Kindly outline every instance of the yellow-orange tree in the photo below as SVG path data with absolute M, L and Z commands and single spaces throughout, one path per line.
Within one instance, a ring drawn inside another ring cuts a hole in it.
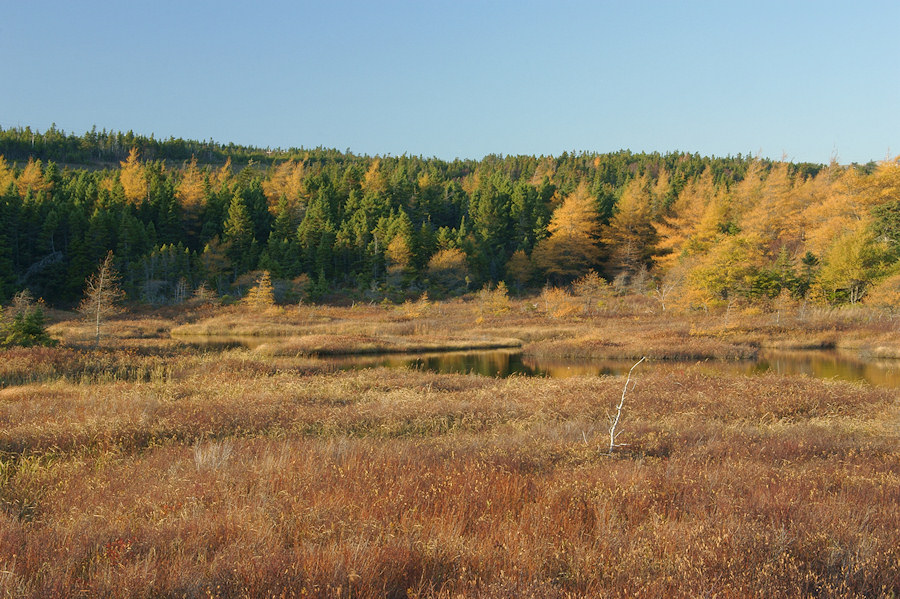
M 625 274 L 629 276 L 640 270 L 642 266 L 646 266 L 652 253 L 655 231 L 651 223 L 651 205 L 652 197 L 647 176 L 631 180 L 626 186 L 616 206 L 616 212 L 608 224 L 601 229 L 601 240 L 609 252 L 609 257 L 607 267 L 611 275 Z
M 586 185 L 582 183 L 563 202 L 554 212 L 548 227 L 549 237 L 539 242 L 534 251 L 533 258 L 536 266 L 544 271 L 547 277 L 556 280 L 569 280 L 582 274 L 597 263 L 600 253 L 596 243 L 599 230 L 598 216 L 593 196 L 589 193 Z
M 191 161 L 183 171 L 181 179 L 176 188 L 175 194 L 182 208 L 184 221 L 189 235 L 199 233 L 201 214 L 206 204 L 207 196 L 207 186 L 205 174 L 198 168 L 196 157 L 192 157 Z
M 126 161 L 120 162 L 121 168 L 119 175 L 119 181 L 122 186 L 125 197 L 129 203 L 136 204 L 147 197 L 149 186 L 143 168 L 138 159 L 139 155 L 137 148 L 132 148 Z

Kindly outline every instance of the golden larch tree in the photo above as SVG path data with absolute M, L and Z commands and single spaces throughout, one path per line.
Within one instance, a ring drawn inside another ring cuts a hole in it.
M 609 267 L 615 274 L 624 273 L 629 275 L 635 273 L 645 266 L 651 254 L 655 235 L 655 231 L 651 223 L 651 195 L 647 175 L 630 181 L 625 187 L 616 205 L 616 211 L 608 224 L 602 228 L 600 236 L 609 253 Z
M 829 168 L 817 175 L 815 183 L 815 189 L 810 202 L 802 212 L 801 217 L 806 224 L 805 243 L 806 250 L 821 258 L 836 240 L 846 234 L 856 232 L 864 227 L 870 218 L 868 211 L 863 209 L 857 194 L 858 176 L 853 170 L 833 164 Z
M 900 156 L 880 162 L 873 173 L 868 176 L 858 176 L 854 182 L 858 200 L 864 210 L 892 201 L 900 200 Z
M 42 164 L 40 160 L 36 160 L 30 158 L 24 170 L 19 176 L 17 180 L 17 184 L 20 195 L 24 197 L 30 191 L 35 194 L 45 191 L 49 191 L 52 185 L 45 181 L 43 175 Z
M 187 213 L 196 213 L 205 205 L 207 188 L 205 176 L 198 167 L 195 155 L 183 171 L 181 179 L 176 188 L 176 196 L 180 203 Z
M 746 173 L 742 180 L 737 183 L 731 190 L 731 205 L 734 215 L 738 218 L 754 206 L 758 204 L 764 192 L 763 186 L 763 182 L 765 171 L 765 166 L 759 159 L 754 159 L 750 164 Z
M 796 192 L 793 179 L 789 172 L 789 165 L 785 162 L 776 163 L 759 186 L 754 183 L 754 189 L 758 189 L 759 193 L 747 198 L 740 198 L 739 202 L 754 202 L 744 204 L 738 223 L 738 228 L 744 233 L 753 235 L 760 240 L 769 256 L 775 256 L 782 246 L 793 252 L 799 249 L 805 230 L 801 216 L 804 206 L 801 205 L 802 195 Z
M 654 183 L 651 187 L 651 216 L 656 216 L 664 210 L 667 199 L 671 190 L 671 178 L 667 169 L 661 168 Z
M 215 171 L 210 178 L 210 185 L 216 189 L 227 189 L 233 178 L 232 163 L 231 158 L 228 157 L 224 165 Z
M 410 265 L 412 257 L 412 253 L 406 238 L 399 234 L 394 236 L 388 245 L 385 252 L 385 256 L 388 260 L 391 266 L 393 266 L 405 269 Z
M 452 291 L 463 286 L 469 277 L 466 255 L 462 250 L 454 248 L 437 251 L 430 259 L 427 267 L 428 277 L 431 283 L 448 291 Z
M 544 271 L 548 277 L 560 279 L 570 279 L 580 275 L 597 262 L 600 252 L 596 242 L 599 231 L 599 220 L 595 205 L 595 199 L 588 191 L 586 182 L 582 182 L 573 193 L 566 197 L 560 205 L 553 213 L 548 228 L 549 236 L 537 244 L 532 255 L 535 265 Z
M 13 170 L 7 163 L 3 155 L 0 155 L 0 194 L 5 193 L 10 184 L 15 182 L 15 176 Z
M 653 260 L 658 267 L 668 269 L 680 260 L 682 256 L 689 255 L 692 251 L 690 240 L 696 241 L 705 216 L 717 193 L 710 170 L 706 169 L 700 177 L 687 183 L 670 208 L 667 215 L 659 222 L 653 223 L 657 238 L 656 251 Z
M 275 305 L 273 285 L 269 271 L 263 271 L 260 275 L 255 286 L 251 287 L 244 299 L 244 303 L 252 309 L 257 310 L 265 310 Z
M 752 291 L 752 286 L 760 268 L 766 264 L 760 250 L 759 244 L 747 236 L 726 236 L 693 263 L 687 277 L 699 303 L 708 306 L 715 302 L 730 300 L 739 297 L 747 297 Z
M 291 159 L 276 166 L 267 180 L 263 182 L 263 191 L 266 196 L 269 210 L 272 214 L 276 214 L 278 210 L 278 204 L 282 197 L 286 199 L 288 207 L 293 214 L 297 211 L 304 191 L 303 181 L 305 176 L 305 166 L 303 162 L 296 163 Z
M 132 147 L 128 157 L 125 162 L 120 162 L 121 168 L 119 175 L 119 180 L 122 186 L 126 200 L 135 205 L 148 196 L 149 187 L 147 179 L 142 165 L 139 161 L 139 153 L 136 147 Z
M 387 182 L 384 174 L 381 169 L 381 160 L 377 158 L 372 161 L 363 178 L 362 186 L 363 190 L 368 193 L 382 193 L 386 191 L 387 187 Z
M 205 206 L 207 198 L 207 182 L 204 173 L 200 171 L 197 165 L 196 157 L 192 157 L 191 162 L 183 169 L 181 180 L 176 188 L 176 196 L 182 208 L 185 222 L 190 231 L 197 231 L 200 227 L 201 212 Z
M 884 244 L 875 238 L 875 234 L 869 228 L 861 228 L 838 237 L 825 254 L 818 276 L 814 294 L 827 301 L 838 303 L 845 300 L 854 305 L 863 297 L 869 287 L 882 273 L 886 251 Z
M 900 310 L 900 273 L 896 273 L 884 279 L 866 293 L 864 302 L 868 305 L 887 312 L 892 320 Z

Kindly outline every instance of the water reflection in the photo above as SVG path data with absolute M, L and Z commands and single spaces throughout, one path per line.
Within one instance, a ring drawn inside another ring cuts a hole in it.
M 541 358 L 524 355 L 518 350 L 489 350 L 483 351 L 425 354 L 398 354 L 328 358 L 324 360 L 337 369 L 357 369 L 375 367 L 410 368 L 445 373 L 468 373 L 494 377 L 523 376 L 542 376 L 556 378 L 591 375 L 618 375 L 627 373 L 636 360 L 608 360 Z M 752 375 L 769 372 L 785 375 L 801 374 L 818 378 L 851 381 L 864 381 L 876 386 L 900 388 L 900 360 L 868 360 L 856 353 L 833 350 L 807 350 L 799 351 L 763 350 L 755 360 L 739 361 L 706 361 L 703 365 L 713 371 Z M 264 337 L 234 337 L 178 337 L 181 342 L 213 351 L 239 347 L 253 348 L 272 340 Z M 645 364 L 642 368 L 655 367 L 652 362 Z
M 265 343 L 269 343 L 280 338 L 275 338 L 263 336 L 239 335 L 219 335 L 215 336 L 189 335 L 178 335 L 175 339 L 181 343 L 190 347 L 212 351 L 221 351 L 231 349 L 243 348 L 254 349 Z
M 334 358 L 326 360 L 337 369 L 356 369 L 376 367 L 409 368 L 444 373 L 475 374 L 494 377 L 523 376 L 541 376 L 560 378 L 576 376 L 617 375 L 625 374 L 634 365 L 635 360 L 607 360 L 549 359 L 527 356 L 513 350 L 493 350 L 487 351 L 415 355 L 402 355 Z M 805 375 L 817 378 L 867 382 L 875 386 L 900 388 L 900 361 L 884 360 L 866 360 L 855 354 L 836 351 L 778 351 L 762 351 L 756 360 L 731 362 L 710 360 L 703 364 L 712 371 L 751 375 L 772 372 L 782 375 Z M 650 362 L 641 368 L 653 368 L 656 363 Z
M 869 360 L 862 358 L 859 354 L 832 350 L 826 351 L 807 350 L 805 351 L 771 351 L 761 352 L 758 358 L 746 372 L 750 373 L 773 372 L 783 375 L 803 374 L 817 378 L 853 381 L 865 381 L 876 386 L 900 388 L 900 360 Z
M 528 365 L 523 360 L 521 352 L 506 350 L 491 350 L 487 351 L 438 353 L 432 354 L 404 354 L 373 356 L 354 356 L 325 359 L 328 363 L 340 369 L 352 369 L 376 367 L 409 368 L 444 373 L 453 373 L 476 374 L 501 378 L 514 375 L 535 376 L 547 376 L 546 372 Z

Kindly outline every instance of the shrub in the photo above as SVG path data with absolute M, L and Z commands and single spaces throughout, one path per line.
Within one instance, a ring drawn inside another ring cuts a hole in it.
M 467 285 L 468 271 L 466 256 L 461 250 L 453 248 L 437 252 L 429 261 L 427 268 L 428 277 L 431 284 L 452 293 L 462 290 Z
M 11 321 L 0 329 L 0 347 L 12 347 L 55 346 L 58 342 L 50 337 L 45 328 L 44 314 L 40 307 L 30 307 L 25 310 L 18 312 Z
M 545 314 L 553 318 L 566 318 L 576 315 L 579 311 L 579 307 L 574 298 L 563 289 L 554 287 L 545 287 L 540 296 L 543 303 Z
M 572 290 L 574 295 L 584 301 L 584 306 L 588 315 L 593 314 L 596 309 L 605 306 L 609 299 L 613 296 L 614 292 L 613 288 L 594 270 L 590 271 L 572 284 Z
M 476 300 L 480 314 L 483 318 L 484 314 L 497 315 L 510 311 L 510 301 L 508 295 L 508 290 L 505 282 L 501 281 L 496 288 L 491 289 L 490 285 L 486 285 L 477 293 Z
M 407 300 L 402 304 L 401 309 L 405 316 L 411 319 L 416 319 L 425 316 L 431 308 L 431 304 L 427 292 L 424 292 L 420 298 L 415 302 Z
M 258 280 L 256 285 L 250 289 L 244 299 L 244 303 L 251 308 L 257 310 L 264 310 L 274 306 L 274 295 L 272 282 L 268 271 L 263 271 Z

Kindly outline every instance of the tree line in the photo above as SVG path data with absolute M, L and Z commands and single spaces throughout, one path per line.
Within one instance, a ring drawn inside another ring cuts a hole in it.
M 357 298 L 401 299 L 427 291 L 435 297 L 459 294 L 502 282 L 515 291 L 567 285 L 597 270 L 616 291 L 657 294 L 669 305 L 705 309 L 737 301 L 764 303 L 783 298 L 808 298 L 837 305 L 881 297 L 888 306 L 896 286 L 900 230 L 900 161 L 858 166 L 799 164 L 740 156 L 720 158 L 683 153 L 565 153 L 560 156 L 488 156 L 478 161 L 399 156 L 370 157 L 323 149 L 277 152 L 202 142 L 158 143 L 130 134 L 76 136 L 46 131 L 30 153 L 28 129 L 0 130 L 0 205 L 0 303 L 24 289 L 54 305 L 72 306 L 81 298 L 86 280 L 111 250 L 129 300 L 178 304 L 200 289 L 235 298 L 244 296 L 263 271 L 270 273 L 276 298 L 286 301 L 336 294 Z

